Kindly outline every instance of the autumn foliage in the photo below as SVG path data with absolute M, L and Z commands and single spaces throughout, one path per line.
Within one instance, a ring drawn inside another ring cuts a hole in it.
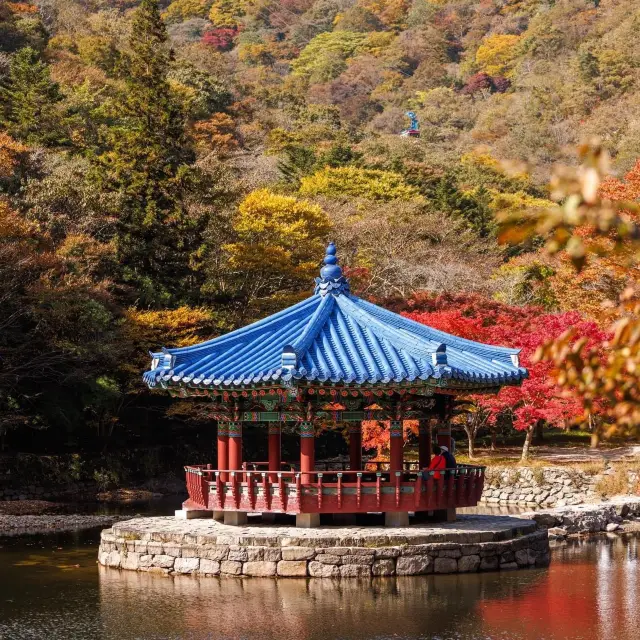
M 576 338 L 584 338 L 593 348 L 601 344 L 606 336 L 594 322 L 585 320 L 577 313 L 550 314 L 537 307 L 511 307 L 475 296 L 442 296 L 426 303 L 427 309 L 405 313 L 407 317 L 441 330 L 469 339 L 485 343 L 522 349 L 520 356 L 520 364 L 529 370 L 529 378 L 519 386 L 505 387 L 495 396 L 476 396 L 475 401 L 490 411 L 493 419 L 503 412 L 511 414 L 515 429 L 526 430 L 540 420 L 551 426 L 566 427 L 582 415 L 580 403 L 574 398 L 566 396 L 554 382 L 551 376 L 553 365 L 548 362 L 537 362 L 534 358 L 536 351 L 540 345 L 561 335 L 569 328 L 576 330 Z

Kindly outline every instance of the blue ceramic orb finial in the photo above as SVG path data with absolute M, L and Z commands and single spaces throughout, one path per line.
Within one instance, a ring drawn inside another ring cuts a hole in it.
M 326 250 L 326 254 L 323 262 L 325 266 L 322 267 L 320 274 L 323 279 L 339 279 L 342 275 L 342 269 L 338 264 L 338 260 L 336 256 L 336 245 L 331 241 Z

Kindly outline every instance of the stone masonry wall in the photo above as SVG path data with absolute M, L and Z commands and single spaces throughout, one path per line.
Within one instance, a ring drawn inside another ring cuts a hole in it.
M 608 475 L 616 473 L 615 468 L 610 466 L 598 474 L 589 474 L 578 468 L 554 466 L 541 468 L 509 468 L 491 467 L 487 469 L 482 501 L 485 505 L 514 505 L 526 507 L 561 507 L 599 501 L 601 497 L 597 491 L 598 484 Z M 633 493 L 638 484 L 638 473 L 629 470 L 627 493 Z
M 116 534 L 110 529 L 102 532 L 99 559 L 100 564 L 109 567 L 171 575 L 189 574 L 203 576 L 356 578 L 431 574 L 462 573 L 548 566 L 549 562 L 549 543 L 546 531 L 536 531 L 513 539 L 475 544 L 441 543 L 376 547 L 260 546 L 166 542 L 132 539 Z

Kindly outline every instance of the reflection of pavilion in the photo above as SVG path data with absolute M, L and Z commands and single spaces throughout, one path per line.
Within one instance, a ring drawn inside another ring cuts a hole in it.
M 519 581 L 507 581 L 502 574 L 476 574 L 375 579 L 371 581 L 310 579 L 306 580 L 238 579 L 230 578 L 214 579 L 189 577 L 163 578 L 145 573 L 107 569 L 100 567 L 100 607 L 106 637 L 185 638 L 272 639 L 323 640 L 336 637 L 352 638 L 431 637 L 440 633 L 450 632 L 478 622 L 475 618 L 478 603 L 485 599 L 500 601 L 518 596 L 545 576 L 541 571 L 517 572 Z
M 217 468 L 207 465 L 186 467 L 189 496 L 182 515 L 189 517 L 209 510 L 229 524 L 244 524 L 248 512 L 296 514 L 298 526 L 317 526 L 320 514 L 385 513 L 387 525 L 407 525 L 409 512 L 438 512 L 449 519 L 455 517 L 455 508 L 476 505 L 482 493 L 485 468 L 463 465 L 439 474 L 418 472 L 429 465 L 432 427 L 436 423 L 438 444 L 451 446 L 450 425 L 457 394 L 495 393 L 504 385 L 519 384 L 528 374 L 518 363 L 518 350 L 492 346 L 452 336 L 394 314 L 352 295 L 337 260 L 335 246 L 330 243 L 313 296 L 265 319 L 205 343 L 180 349 L 165 349 L 154 354 L 151 369 L 143 375 L 150 387 L 160 385 L 179 397 L 194 396 L 211 400 L 211 417 L 218 423 Z M 325 426 L 347 425 L 350 443 L 350 468 L 320 468 L 315 462 L 315 439 Z M 389 423 L 390 463 L 374 468 L 362 463 L 361 423 L 370 419 Z M 243 426 L 249 423 L 264 424 L 268 432 L 268 462 L 243 461 Z M 412 467 L 403 461 L 403 422 L 410 420 L 419 422 L 419 462 Z M 282 463 L 280 441 L 282 430 L 295 427 L 300 435 L 300 463 Z

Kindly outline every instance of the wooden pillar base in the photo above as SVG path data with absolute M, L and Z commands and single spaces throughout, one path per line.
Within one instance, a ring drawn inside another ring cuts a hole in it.
M 320 526 L 320 514 L 316 513 L 306 513 L 302 514 L 296 514 L 296 527 L 301 528 L 314 528 Z
M 211 518 L 212 512 L 205 510 L 190 509 L 190 510 L 182 509 L 184 510 L 175 510 L 175 518 L 178 519 L 184 520 L 200 518 Z
M 222 522 L 224 521 L 224 511 L 214 511 L 213 514 L 213 519 L 217 521 Z
M 385 527 L 405 527 L 409 526 L 409 512 L 385 512 Z
M 246 525 L 248 520 L 246 512 L 230 511 L 224 511 L 224 525 L 239 526 Z
M 455 522 L 457 518 L 455 508 L 448 508 L 446 509 L 436 510 L 434 513 L 434 517 L 435 521 L 440 522 Z

